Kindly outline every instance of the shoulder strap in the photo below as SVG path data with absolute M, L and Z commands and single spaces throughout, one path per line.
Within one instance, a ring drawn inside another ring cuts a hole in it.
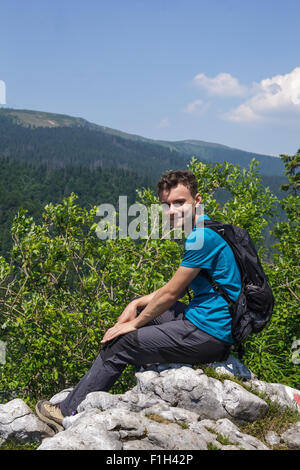
M 229 309 L 230 309 L 234 307 L 234 303 L 230 298 L 228 295 L 221 287 L 212 277 L 208 272 L 206 269 L 201 270 L 201 271 L 203 274 L 209 281 L 212 285 L 213 289 L 221 295 L 226 300 L 229 305 Z

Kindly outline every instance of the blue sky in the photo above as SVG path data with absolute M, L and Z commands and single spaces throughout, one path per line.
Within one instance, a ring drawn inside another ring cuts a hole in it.
M 0 79 L 6 84 L 6 106 L 59 113 L 82 117 L 98 124 L 155 139 L 172 140 L 195 139 L 218 143 L 245 150 L 277 156 L 281 153 L 294 154 L 300 147 L 300 45 L 299 30 L 300 4 L 299 0 L 163 0 L 84 0 L 0 0 Z

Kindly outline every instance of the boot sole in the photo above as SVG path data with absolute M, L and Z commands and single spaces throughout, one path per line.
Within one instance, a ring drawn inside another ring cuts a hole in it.
M 36 404 L 35 409 L 37 415 L 41 420 L 49 425 L 56 433 L 64 430 L 63 426 L 59 425 L 56 421 L 52 420 L 41 413 L 39 409 L 38 404 Z

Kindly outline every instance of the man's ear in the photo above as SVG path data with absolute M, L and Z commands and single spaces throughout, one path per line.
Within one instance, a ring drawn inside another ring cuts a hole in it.
M 200 193 L 199 193 L 198 192 L 195 196 L 196 205 L 197 207 L 200 203 L 201 205 L 202 197 Z

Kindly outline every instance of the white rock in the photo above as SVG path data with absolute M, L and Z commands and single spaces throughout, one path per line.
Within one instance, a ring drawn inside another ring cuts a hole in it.
M 268 406 L 266 402 L 257 396 L 247 391 L 245 388 L 238 384 L 229 380 L 224 380 L 224 391 L 223 406 L 230 416 L 240 421 L 247 421 L 251 422 L 256 420 L 264 416 L 268 410 Z
M 65 430 L 58 433 L 53 437 L 44 439 L 38 450 L 121 450 L 122 446 L 118 432 L 108 431 L 100 417 L 101 413 L 100 411 L 95 409 L 96 410 L 90 410 L 81 415 Z
M 147 428 L 147 438 L 153 445 L 162 447 L 168 450 L 207 450 L 207 445 L 204 439 L 199 434 L 189 431 L 182 429 L 179 425 L 175 424 L 165 424 L 153 422 L 152 423 L 150 419 Z
M 263 381 L 255 380 L 249 381 L 249 385 L 255 389 L 266 394 L 270 399 L 271 401 L 276 402 L 280 405 L 284 407 L 288 407 L 294 410 L 297 410 L 300 414 L 300 390 L 295 389 L 291 387 L 283 385 L 284 384 L 268 383 Z
M 73 389 L 74 388 L 67 388 L 69 389 L 65 389 L 60 392 L 59 392 L 52 397 L 49 401 L 53 404 L 57 404 L 63 401 Z
M 141 412 L 144 416 L 148 414 L 154 414 L 160 416 L 165 419 L 176 422 L 187 423 L 197 422 L 199 418 L 198 414 L 182 408 L 176 407 L 171 407 L 164 403 L 160 403 L 145 409 Z
M 268 450 L 268 447 L 256 438 L 252 436 L 242 433 L 236 425 L 229 420 L 230 419 L 224 418 L 226 419 L 221 419 L 217 421 L 214 427 L 215 432 L 220 434 L 228 438 L 231 444 L 240 448 L 240 449 L 251 450 Z
M 2 445 L 7 439 L 17 443 L 32 442 L 41 442 L 44 437 L 54 435 L 54 431 L 37 417 L 36 417 L 26 403 L 20 399 L 14 399 L 4 404 L 0 404 L 0 440 Z
M 265 436 L 265 441 L 271 446 L 275 446 L 279 444 L 280 442 L 280 437 L 276 432 L 272 431 L 268 431 Z
M 294 425 L 281 435 L 281 442 L 285 443 L 288 447 L 290 449 L 299 450 L 300 448 L 300 421 Z
M 105 392 L 91 392 L 78 407 L 76 415 L 65 417 L 63 421 L 64 430 L 55 435 L 51 429 L 37 418 L 22 400 L 16 399 L 0 406 L 0 444 L 11 436 L 22 442 L 35 439 L 40 442 L 44 438 L 38 449 L 43 450 L 179 450 L 205 450 L 209 448 L 216 448 L 222 450 L 268 450 L 267 446 L 256 438 L 242 432 L 238 427 L 240 422 L 251 422 L 263 416 L 267 410 L 267 403 L 235 382 L 226 379 L 223 384 L 219 379 L 206 376 L 201 369 L 194 369 L 185 365 L 178 365 L 173 368 L 163 366 L 161 371 L 151 370 L 136 373 L 138 385 L 124 394 L 115 395 Z M 291 402 L 290 392 L 297 393 L 294 389 L 287 390 L 278 384 L 266 384 L 255 379 L 248 381 L 246 385 L 257 384 L 255 388 L 280 398 L 282 403 Z M 300 449 L 300 421 L 280 436 L 280 441 L 291 449 Z M 52 396 L 51 403 L 57 403 L 63 400 L 72 389 L 67 389 Z M 279 437 L 269 433 L 265 437 L 266 442 L 272 447 Z M 151 418 L 151 413 L 167 420 L 169 424 Z

